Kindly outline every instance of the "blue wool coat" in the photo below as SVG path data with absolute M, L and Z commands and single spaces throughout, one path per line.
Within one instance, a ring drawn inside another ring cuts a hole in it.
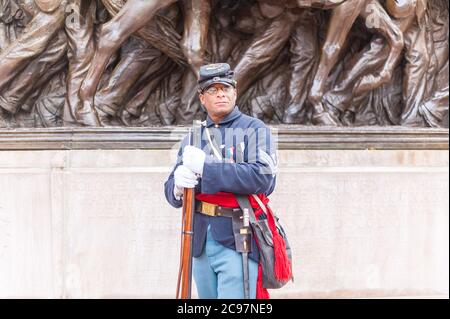
M 208 116 L 201 129 L 201 148 L 207 153 L 202 176 L 196 188 L 196 193 L 214 194 L 218 192 L 229 192 L 237 194 L 258 194 L 262 193 L 268 196 L 273 192 L 276 182 L 276 169 L 277 165 L 275 141 L 269 128 L 260 120 L 246 115 L 240 112 L 238 106 L 217 125 Z M 226 247 L 236 250 L 231 218 L 225 217 L 212 217 L 195 212 L 194 221 L 193 256 L 198 257 L 202 254 L 206 237 L 207 228 L 210 224 L 213 238 Z M 185 137 L 178 153 L 178 160 L 164 186 L 166 199 L 173 207 L 178 208 L 182 207 L 182 200 L 177 200 L 173 194 L 174 184 L 174 172 L 178 166 L 182 164 L 182 156 L 184 148 L 188 143 L 188 137 Z M 222 153 L 223 159 L 219 160 L 213 153 L 205 133 L 205 125 Z M 260 259 L 255 241 L 252 238 L 252 248 L 249 257 L 256 261 Z

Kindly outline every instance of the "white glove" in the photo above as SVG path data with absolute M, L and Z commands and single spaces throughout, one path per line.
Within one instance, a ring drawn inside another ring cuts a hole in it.
M 203 171 L 204 163 L 205 163 L 206 155 L 202 150 L 193 146 L 192 146 L 187 145 L 184 149 L 182 160 L 183 160 L 183 165 L 190 169 L 193 172 L 202 175 Z
M 183 165 L 181 165 L 175 170 L 174 175 L 174 184 L 175 184 L 173 192 L 176 199 L 180 200 L 184 192 L 184 188 L 194 188 L 198 184 L 197 177 L 194 172 L 193 173 L 190 169 Z

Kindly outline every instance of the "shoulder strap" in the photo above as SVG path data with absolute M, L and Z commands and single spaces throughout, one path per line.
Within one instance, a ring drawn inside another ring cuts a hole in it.
M 268 213 L 267 209 L 266 207 L 259 197 L 257 195 L 253 194 L 252 195 L 252 196 L 257 202 L 260 207 L 266 215 L 267 217 Z
M 241 209 L 243 210 L 248 208 L 250 221 L 251 224 L 255 224 L 257 220 L 253 209 L 247 196 L 245 195 L 235 194 L 235 196 Z
M 219 160 L 222 160 L 223 158 L 221 154 L 218 149 L 219 148 L 216 142 L 212 140 L 208 127 L 205 127 L 206 135 L 207 137 L 214 154 Z

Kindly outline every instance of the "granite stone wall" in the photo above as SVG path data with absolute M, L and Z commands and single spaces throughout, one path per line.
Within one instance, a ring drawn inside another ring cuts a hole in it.
M 163 193 L 163 183 L 170 171 L 173 159 L 169 150 L 75 150 L 69 151 L 0 151 L 0 298 L 30 297 L 41 298 L 174 298 L 178 266 L 181 212 L 166 204 Z M 278 185 L 270 203 L 284 224 L 293 249 L 295 281 L 279 291 L 272 291 L 273 298 L 308 298 L 426 296 L 448 296 L 449 286 L 449 151 L 331 150 L 281 150 Z

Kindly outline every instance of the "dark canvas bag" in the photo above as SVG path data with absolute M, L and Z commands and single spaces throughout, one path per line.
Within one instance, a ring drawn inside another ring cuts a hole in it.
M 241 209 L 248 209 L 250 214 L 250 221 L 255 238 L 258 244 L 259 250 L 260 261 L 262 268 L 262 275 L 263 287 L 267 289 L 278 289 L 286 285 L 289 280 L 280 280 L 276 278 L 274 270 L 275 268 L 275 256 L 273 240 L 273 236 L 269 226 L 267 218 L 261 220 L 257 220 L 253 209 L 247 196 L 243 195 L 236 195 L 236 197 Z M 286 245 L 286 253 L 292 266 L 292 252 L 285 232 L 279 221 L 278 217 L 274 216 L 276 227 L 278 232 L 284 240 Z M 252 195 L 254 199 L 258 198 L 259 205 L 266 215 L 269 213 L 256 195 Z

